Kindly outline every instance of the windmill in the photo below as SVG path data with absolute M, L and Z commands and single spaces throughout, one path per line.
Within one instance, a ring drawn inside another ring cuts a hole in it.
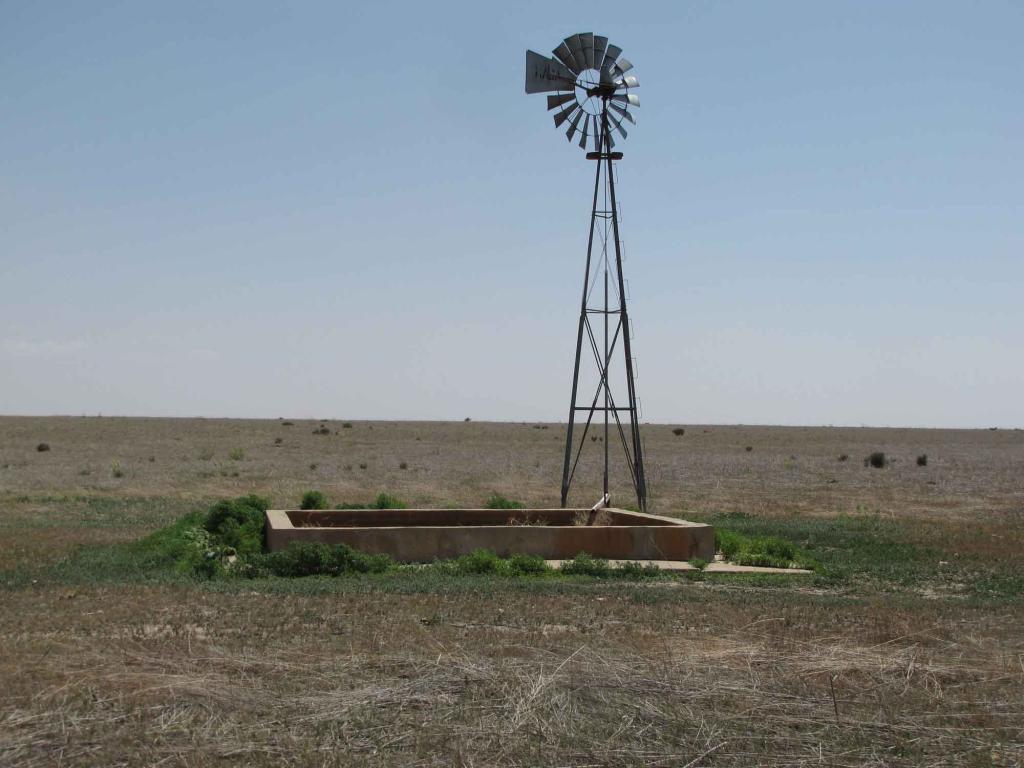
M 622 152 L 613 152 L 616 131 L 623 139 L 628 135 L 624 123 L 636 124 L 628 108 L 640 106 L 638 97 L 629 91 L 640 86 L 636 77 L 628 74 L 633 65 L 621 55 L 620 47 L 610 44 L 607 38 L 584 32 L 567 37 L 553 50 L 553 58 L 526 51 L 526 93 L 547 93 L 547 110 L 554 110 L 554 123 L 570 141 L 578 140 L 588 159 L 597 162 L 571 392 L 561 487 L 561 507 L 565 507 L 590 428 L 603 429 L 603 504 L 609 501 L 609 451 L 613 429 L 622 445 L 639 508 L 646 512 L 647 494 L 635 383 L 635 363 L 631 351 L 631 333 L 627 308 L 613 162 L 621 160 Z M 593 355 L 597 385 L 592 397 L 580 391 L 580 376 L 585 346 Z M 624 366 L 625 402 L 616 399 L 611 386 L 613 358 L 621 345 Z M 582 424 L 582 434 L 576 439 L 577 420 Z

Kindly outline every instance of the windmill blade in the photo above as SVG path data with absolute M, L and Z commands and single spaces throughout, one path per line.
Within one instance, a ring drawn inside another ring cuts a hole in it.
M 581 108 L 574 116 L 566 133 L 567 140 L 571 141 L 579 123 L 581 118 L 585 114 Z
M 532 51 L 526 51 L 526 93 L 534 93 L 575 90 L 575 76 L 566 67 L 556 60 L 545 57 Z
M 636 124 L 635 118 L 626 108 L 614 103 L 610 103 L 609 105 L 611 109 L 634 125 Z
M 612 126 L 615 130 L 618 130 L 624 139 L 627 138 L 628 135 L 626 131 L 622 126 L 622 119 L 616 120 L 610 118 L 610 122 Z
M 603 65 L 606 50 L 608 42 L 608 38 L 602 36 L 594 35 L 594 51 L 593 60 L 595 69 L 601 69 Z
M 559 93 L 561 94 L 547 96 L 547 109 L 550 110 L 554 109 L 570 101 L 575 101 L 575 93 Z
M 640 86 L 638 79 L 634 76 L 629 75 L 619 78 L 614 81 L 615 88 L 636 88 Z
M 574 103 L 568 106 L 567 106 L 553 117 L 554 123 L 556 128 L 560 126 L 570 117 L 574 110 L 578 108 L 577 104 Z
M 553 56 L 575 75 L 581 71 L 577 66 L 570 50 L 564 41 L 553 51 Z
M 579 33 L 565 39 L 565 41 L 571 51 L 580 71 L 587 69 L 586 60 Z
M 640 104 L 639 97 L 633 94 L 614 94 L 611 98 L 612 100 L 638 107 Z
M 587 65 L 588 69 L 594 69 L 594 37 L 593 33 L 585 33 L 578 36 L 580 37 L 581 45 Z
M 617 62 L 618 67 L 623 73 L 627 72 L 635 66 L 628 60 L 624 58 L 620 58 Z
M 615 142 L 613 136 L 610 131 L 607 136 L 607 150 L 609 151 L 614 148 Z
M 621 48 L 610 43 L 606 48 L 605 56 L 600 68 L 601 72 L 601 78 L 603 82 L 611 82 L 610 70 L 621 53 Z
M 582 130 L 582 136 L 579 145 L 581 148 L 585 149 L 588 136 L 588 131 L 591 117 L 588 113 L 584 122 L 584 126 Z

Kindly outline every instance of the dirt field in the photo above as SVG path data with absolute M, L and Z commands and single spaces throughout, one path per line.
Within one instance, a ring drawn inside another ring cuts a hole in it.
M 0 765 L 127 765 L 792 766 L 1024 766 L 1024 431 L 978 431 L 746 427 L 650 425 L 645 433 L 653 511 L 792 539 L 824 563 L 819 574 L 800 578 L 707 577 L 636 583 L 589 580 L 390 576 L 207 583 L 116 567 L 118 547 L 222 497 L 256 492 L 293 507 L 304 490 L 318 488 L 336 501 L 361 501 L 386 490 L 413 505 L 479 505 L 492 491 L 536 506 L 556 505 L 564 429 L 540 424 L 327 422 L 297 421 L 0 417 Z M 595 464 L 578 481 L 580 505 L 596 500 Z M 871 451 L 884 451 L 893 463 L 881 470 L 863 465 Z

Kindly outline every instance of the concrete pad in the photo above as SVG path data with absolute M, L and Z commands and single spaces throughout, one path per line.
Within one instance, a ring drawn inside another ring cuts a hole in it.
M 778 574 L 811 574 L 812 571 L 804 569 L 791 569 L 737 565 L 720 561 L 708 563 L 705 573 L 755 573 Z M 653 565 L 662 570 L 675 572 L 696 570 L 689 562 L 669 560 L 609 560 L 610 565 L 617 566 L 627 562 L 635 562 L 642 566 Z M 560 567 L 566 560 L 546 560 L 547 564 L 554 568 Z

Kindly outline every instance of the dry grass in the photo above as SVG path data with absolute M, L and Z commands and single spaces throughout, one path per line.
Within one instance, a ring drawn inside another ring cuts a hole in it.
M 741 580 L 640 584 L 571 582 L 539 587 L 482 579 L 431 585 L 369 581 L 364 592 L 293 589 L 278 595 L 257 583 L 226 594 L 200 585 L 72 585 L 53 580 L 0 590 L 0 765 L 491 766 L 1015 766 L 1024 764 L 1024 600 L 971 600 L 953 588 L 931 594 L 790 583 L 782 588 Z M 494 491 L 539 507 L 554 501 L 561 464 L 561 428 L 532 429 L 530 425 L 329 422 L 330 435 L 311 434 L 322 423 L 190 420 L 0 418 L 0 571 L 56 559 L 75 547 L 133 539 L 214 498 L 257 490 L 291 506 L 308 487 L 341 501 L 368 500 L 384 489 L 416 505 L 478 505 Z M 1024 438 L 1020 432 L 798 429 L 688 426 L 681 438 L 659 425 L 646 432 L 657 513 L 741 510 L 773 517 L 872 513 L 907 524 L 907 535 L 952 556 L 1017 559 L 1024 522 Z M 861 458 L 880 449 L 897 462 L 885 470 L 864 469 Z M 928 466 L 917 467 L 914 457 L 927 451 Z M 115 459 L 125 476 L 111 477 Z
M 972 631 L 968 615 L 952 626 L 936 613 L 925 627 L 893 614 L 883 624 L 835 616 L 828 627 L 809 632 L 816 606 L 740 606 L 722 618 L 717 595 L 687 594 L 708 589 L 688 584 L 654 605 L 619 595 L 456 597 L 378 595 L 374 601 L 199 594 L 193 605 L 162 589 L 137 591 L 128 604 L 112 605 L 104 592 L 17 594 L 0 627 L 8 652 L 3 671 L 21 690 L 5 692 L 9 703 L 0 726 L 0 760 L 21 765 L 167 764 L 310 765 L 682 765 L 715 748 L 705 765 L 1012 765 L 1022 758 L 1024 646 Z M 55 653 L 63 660 L 32 681 L 21 670 Z M 68 621 L 69 605 L 80 618 Z

